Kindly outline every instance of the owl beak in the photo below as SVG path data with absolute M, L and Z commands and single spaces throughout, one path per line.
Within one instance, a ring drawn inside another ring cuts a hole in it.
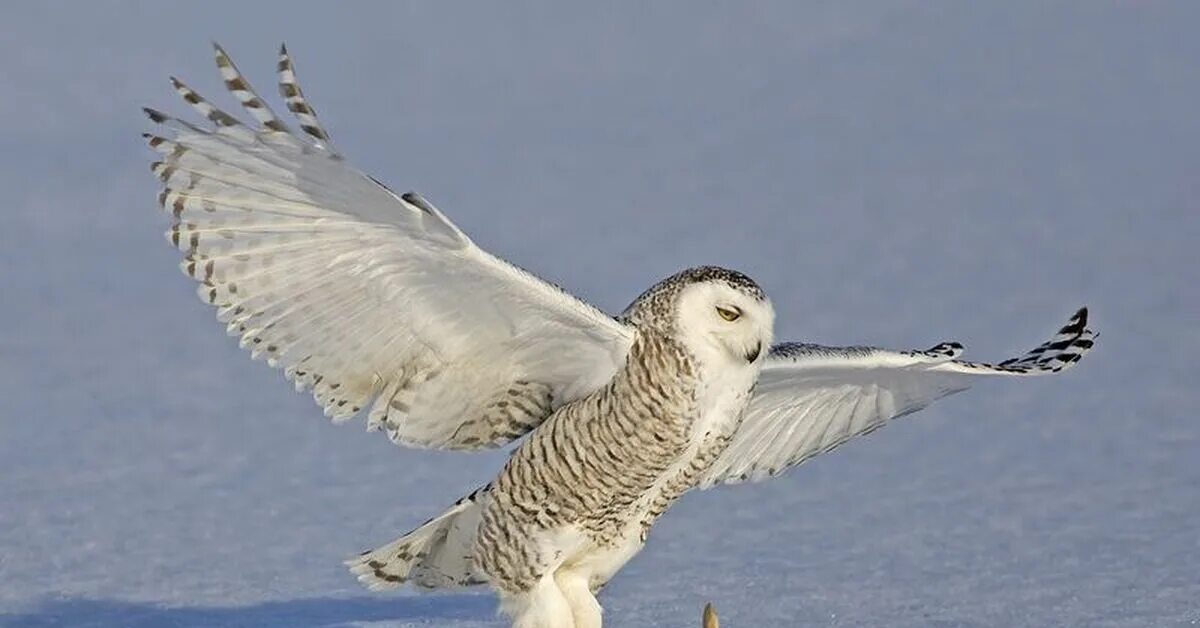
M 746 354 L 747 362 L 752 363 L 758 358 L 761 352 L 762 347 L 762 343 L 760 340 L 755 346 L 752 351 Z

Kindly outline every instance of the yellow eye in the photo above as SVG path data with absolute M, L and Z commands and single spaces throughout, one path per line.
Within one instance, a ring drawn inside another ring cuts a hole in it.
M 735 321 L 741 316 L 741 312 L 735 308 L 727 308 L 718 306 L 716 309 L 721 318 L 722 318 L 726 321 L 731 322 Z

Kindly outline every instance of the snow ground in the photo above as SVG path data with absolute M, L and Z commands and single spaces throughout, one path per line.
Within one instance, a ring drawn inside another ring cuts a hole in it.
M 244 358 L 193 296 L 161 234 L 137 105 L 180 111 L 164 79 L 173 72 L 217 98 L 206 40 L 219 39 L 268 94 L 275 46 L 285 38 L 297 58 L 301 80 L 344 153 L 395 188 L 422 191 L 482 245 L 614 311 L 655 280 L 689 264 L 718 263 L 748 271 L 777 301 L 780 338 L 907 348 L 958 338 L 976 358 L 999 358 L 1039 341 L 1081 303 L 1091 305 L 1099 348 L 1077 369 L 1057 379 L 992 384 L 948 400 L 771 482 L 689 495 L 656 528 L 648 546 L 601 596 L 611 626 L 695 626 L 704 600 L 714 600 L 727 626 L 1168 626 L 1200 623 L 1200 421 L 1196 355 L 1200 354 L 1200 95 L 1197 3 L 1149 1 L 958 3 L 899 0 L 862 3 L 778 3 L 722 8 L 678 2 L 581 7 L 384 5 L 295 10 L 263 3 L 10 5 L 0 9 L 0 185 L 6 191 L 0 249 L 0 624 L 16 626 L 500 626 L 484 593 L 369 595 L 341 568 L 340 559 L 402 533 L 493 474 L 503 457 L 400 450 L 357 426 L 332 427 L 277 374 Z

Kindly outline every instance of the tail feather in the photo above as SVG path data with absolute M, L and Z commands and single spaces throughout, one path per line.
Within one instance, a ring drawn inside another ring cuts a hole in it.
M 408 582 L 420 588 L 454 588 L 486 583 L 486 579 L 477 567 L 472 554 L 476 533 L 490 488 L 484 487 L 461 499 L 445 512 L 405 535 L 386 545 L 367 552 L 346 562 L 359 581 L 372 590 L 396 589 Z

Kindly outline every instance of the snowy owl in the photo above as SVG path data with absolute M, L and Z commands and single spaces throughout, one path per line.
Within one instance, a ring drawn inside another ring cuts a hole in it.
M 655 520 L 687 490 L 772 476 L 988 376 L 1032 376 L 1058 372 L 1075 364 L 1094 344 L 1083 308 L 1051 339 L 1021 356 L 993 364 L 958 360 L 963 346 L 953 342 L 913 351 L 790 343 L 773 344 L 774 307 L 758 285 L 742 273 L 715 267 L 691 268 L 655 284 L 615 318 L 479 248 L 440 211 L 416 193 L 397 194 L 344 162 L 302 93 L 285 47 L 278 58 L 279 92 L 300 127 L 295 131 L 271 110 L 218 45 L 215 58 L 225 85 L 256 123 L 249 126 L 214 106 L 175 78 L 174 88 L 207 122 L 200 126 L 147 109 L 158 131 L 145 137 L 162 158 L 151 168 L 164 185 L 158 201 L 174 219 L 166 237 L 183 253 L 182 270 L 199 282 L 199 295 L 246 348 L 308 392 L 336 423 L 365 414 L 367 429 L 382 431 L 398 445 L 465 450 L 498 447 L 525 437 L 497 477 L 412 532 L 347 562 L 369 588 L 491 585 L 517 628 L 595 628 L 602 624 L 595 593 L 642 547 Z

